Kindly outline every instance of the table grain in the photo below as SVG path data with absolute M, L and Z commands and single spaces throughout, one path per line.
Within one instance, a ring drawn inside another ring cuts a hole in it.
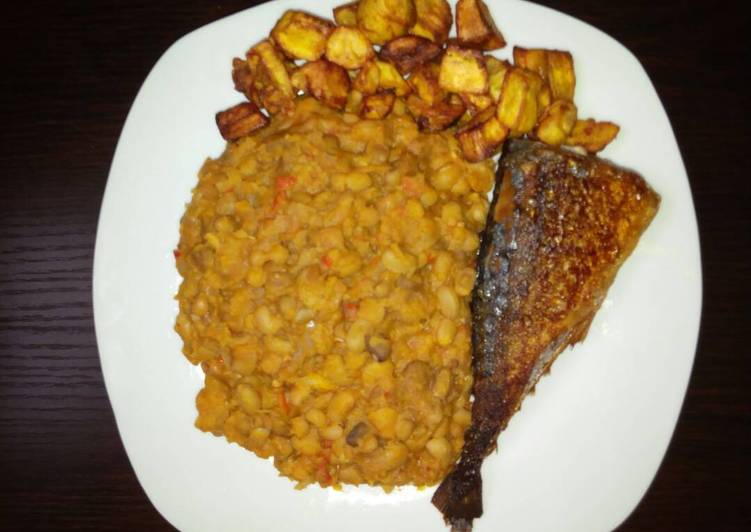
M 3 175 L 0 179 L 0 530 L 170 530 L 169 526 L 148 501 L 131 468 L 119 438 L 102 379 L 92 319 L 91 272 L 97 217 L 112 156 L 131 102 L 155 61 L 176 39 L 194 29 L 257 3 L 230 0 L 218 3 L 195 0 L 157 2 L 150 0 L 91 2 L 25 0 L 5 5 L 0 19 L 2 77 L 0 81 L 0 144 Z M 575 16 L 614 36 L 636 55 L 648 71 L 667 109 L 685 160 L 697 209 L 703 254 L 704 306 L 696 361 L 684 407 L 665 460 L 647 494 L 621 529 L 625 531 L 751 531 L 751 400 L 750 327 L 751 198 L 748 171 L 749 127 L 748 52 L 743 37 L 750 19 L 730 3 L 661 2 L 549 1 L 542 3 Z

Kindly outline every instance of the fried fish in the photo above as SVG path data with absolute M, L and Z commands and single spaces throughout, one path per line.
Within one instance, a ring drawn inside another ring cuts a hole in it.
M 631 253 L 658 210 L 660 198 L 638 174 L 622 169 L 593 156 L 584 156 L 529 140 L 510 141 L 500 163 L 495 193 L 478 258 L 478 275 L 472 298 L 474 398 L 471 424 L 465 435 L 465 442 L 460 459 L 438 488 L 432 500 L 454 531 L 471 531 L 473 519 L 482 516 L 482 482 L 480 470 L 483 460 L 496 446 L 496 439 L 520 406 L 523 399 L 561 351 L 585 338 L 591 323 L 620 267 Z

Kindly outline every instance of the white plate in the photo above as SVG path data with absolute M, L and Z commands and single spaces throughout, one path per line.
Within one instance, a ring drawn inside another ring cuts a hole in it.
M 214 113 L 241 100 L 230 79 L 230 61 L 266 35 L 285 8 L 313 6 L 300 0 L 267 3 L 208 25 L 179 40 L 160 59 L 144 83 L 130 111 L 115 154 L 100 215 L 94 267 L 94 303 L 97 338 L 106 385 L 127 454 L 147 495 L 166 519 L 181 530 L 338 530 L 379 531 L 445 530 L 440 514 L 429 502 L 433 490 L 406 489 L 387 495 L 375 489 L 349 488 L 342 492 L 312 487 L 296 492 L 289 480 L 279 477 L 271 463 L 194 428 L 194 399 L 203 375 L 180 355 L 181 341 L 172 329 L 178 306 L 173 298 L 179 283 L 171 250 L 177 245 L 179 220 L 204 158 L 219 155 L 225 146 L 214 125 Z M 574 55 L 578 80 L 576 98 L 581 115 L 613 120 L 623 129 L 604 155 L 643 174 L 664 199 L 658 215 L 619 274 L 583 345 L 563 354 L 500 438 L 500 451 L 487 460 L 483 470 L 485 515 L 476 522 L 476 531 L 600 531 L 613 529 L 632 511 L 651 482 L 669 442 L 682 403 L 694 355 L 701 305 L 701 275 L 697 230 L 688 181 L 671 127 L 653 86 L 637 60 L 612 38 L 569 16 L 525 2 L 496 0 L 488 2 L 510 46 L 499 55 L 508 56 L 513 45 L 569 49 Z M 341 0 L 317 1 L 314 11 L 326 16 Z

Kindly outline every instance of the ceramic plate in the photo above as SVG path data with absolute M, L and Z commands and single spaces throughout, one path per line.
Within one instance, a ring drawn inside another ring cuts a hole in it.
M 266 35 L 286 8 L 306 8 L 328 17 L 340 0 L 326 0 L 311 4 L 298 0 L 267 3 L 208 25 L 179 40 L 159 60 L 141 88 L 122 131 L 109 176 L 98 227 L 93 282 L 96 331 L 104 377 L 123 442 L 134 469 L 149 498 L 166 519 L 181 530 L 271 530 L 384 531 L 445 530 L 440 513 L 429 503 L 433 490 L 400 489 L 388 495 L 374 488 L 347 488 L 341 492 L 311 486 L 299 492 L 266 461 L 233 444 L 194 429 L 195 395 L 202 385 L 202 373 L 181 355 L 181 341 L 173 329 L 179 280 L 172 253 L 178 241 L 178 224 L 204 158 L 221 154 L 224 146 L 214 123 L 214 113 L 240 101 L 230 79 L 230 61 Z M 602 155 L 641 173 L 663 197 L 659 213 L 617 278 L 584 343 L 563 354 L 499 439 L 499 449 L 483 467 L 485 515 L 476 522 L 476 531 L 601 531 L 613 529 L 628 516 L 648 488 L 667 447 L 681 407 L 693 361 L 701 307 L 701 268 L 695 215 L 685 169 L 665 111 L 645 71 L 631 53 L 609 36 L 569 16 L 527 2 L 490 0 L 489 5 L 510 46 L 497 55 L 508 58 L 513 45 L 567 49 L 575 56 L 579 116 L 611 120 L 622 126 L 620 136 Z

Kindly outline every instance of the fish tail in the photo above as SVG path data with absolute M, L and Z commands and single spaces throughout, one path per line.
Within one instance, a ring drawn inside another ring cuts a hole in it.
M 471 532 L 473 519 L 480 517 L 483 513 L 482 498 L 482 480 L 480 472 L 480 464 L 463 463 L 461 460 L 438 487 L 432 499 L 432 503 L 441 511 L 447 524 L 452 527 L 453 532 Z

